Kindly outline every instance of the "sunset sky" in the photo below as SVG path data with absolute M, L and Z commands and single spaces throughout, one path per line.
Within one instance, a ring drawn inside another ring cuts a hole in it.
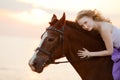
M 58 17 L 59 18 L 61 17 L 63 12 L 66 12 L 66 19 L 70 20 L 74 20 L 77 13 L 79 11 L 83 9 L 97 9 L 105 16 L 111 19 L 114 24 L 118 26 L 120 26 L 119 22 L 120 20 L 120 8 L 119 10 L 120 5 L 120 1 L 118 0 L 91 0 L 93 1 L 87 0 L 59 0 L 61 1 L 57 0 L 1 0 L 0 3 L 0 35 L 10 35 L 21 36 L 34 37 L 38 37 L 38 34 L 41 34 L 40 31 L 43 31 L 48 25 L 48 23 L 50 20 L 53 14 L 56 14 Z M 42 28 L 43 30 L 41 30 Z
M 41 80 L 67 80 L 65 79 L 72 80 L 80 80 L 80 78 L 71 66 L 67 64 L 63 64 L 55 66 L 56 65 L 51 65 L 50 67 L 46 68 L 42 75 L 40 74 L 33 73 L 28 66 L 28 61 L 32 56 L 34 52 L 34 50 L 38 45 L 40 41 L 40 37 L 41 35 L 49 25 L 48 23 L 51 19 L 52 15 L 55 14 L 60 18 L 65 11 L 66 15 L 66 19 L 74 21 L 76 16 L 77 12 L 84 9 L 96 9 L 100 11 L 104 16 L 110 19 L 111 19 L 112 23 L 117 26 L 120 27 L 120 0 L 0 0 L 0 49 L 0 74 L 4 76 L 0 76 L 0 80 L 13 80 L 13 79 L 15 74 L 17 76 L 16 72 L 18 73 L 19 78 L 21 79 L 17 79 L 15 78 L 14 80 Z M 11 72 L 13 73 L 11 74 L 10 70 L 5 72 L 4 71 L 5 68 L 10 66 L 14 67 L 15 64 L 16 66 L 16 68 L 15 69 L 20 67 L 20 69 L 21 73 L 16 71 L 15 70 L 15 73 Z M 7 74 L 10 75 L 9 77 L 13 74 L 13 77 L 10 79 L 4 79 Z M 23 67 L 28 70 L 25 72 L 23 68 Z M 1 71 L 1 69 L 4 73 L 4 75 Z M 22 77 L 20 76 L 19 75 L 19 74 L 22 75 Z M 39 79 L 40 77 L 40 75 L 41 75 L 41 79 Z M 47 74 L 48 78 L 46 78 L 46 76 Z M 54 79 L 52 78 L 55 77 Z M 63 74 L 64 72 L 64 76 Z M 26 76 L 27 74 L 27 78 Z

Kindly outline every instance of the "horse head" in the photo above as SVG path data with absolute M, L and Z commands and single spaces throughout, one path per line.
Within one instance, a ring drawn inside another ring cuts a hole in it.
M 46 30 L 41 37 L 41 41 L 39 47 L 36 48 L 38 49 L 36 49 L 34 54 L 32 58 L 30 59 L 29 64 L 29 65 L 33 71 L 40 73 L 42 72 L 45 67 L 52 63 L 54 63 L 55 60 L 59 58 L 63 57 L 63 53 L 61 52 L 63 49 L 63 43 L 62 45 L 63 39 L 63 27 L 65 24 L 65 12 L 62 17 L 60 17 L 62 18 L 58 20 L 56 16 L 57 15 L 53 15 L 52 20 L 51 18 L 51 22 L 49 22 L 50 25 Z

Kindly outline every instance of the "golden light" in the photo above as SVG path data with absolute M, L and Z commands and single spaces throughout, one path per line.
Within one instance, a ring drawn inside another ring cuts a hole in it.
M 35 25 L 39 25 L 47 22 L 50 18 L 51 17 L 49 13 L 46 13 L 46 12 L 39 9 L 30 9 L 32 10 L 22 12 L 15 15 L 14 15 L 16 19 L 17 19 L 23 22 L 28 23 Z
M 42 15 L 47 13 L 39 9 L 32 9 L 30 12 L 30 14 L 33 16 L 40 17 L 44 16 Z
M 118 13 L 119 15 L 120 11 L 118 7 L 117 9 L 116 6 L 119 7 L 120 0 L 114 0 L 116 1 L 112 0 L 111 1 L 109 0 L 91 0 L 93 1 L 89 0 L 68 0 L 70 1 L 66 0 L 60 0 L 62 1 L 56 0 L 17 0 L 17 1 L 25 3 L 30 4 L 34 7 L 39 7 L 39 8 L 43 7 L 49 9 L 53 9 L 62 10 L 66 11 L 77 12 L 82 9 L 97 9 L 105 13 L 111 13 L 113 14 Z M 110 7 L 105 7 L 108 6 Z

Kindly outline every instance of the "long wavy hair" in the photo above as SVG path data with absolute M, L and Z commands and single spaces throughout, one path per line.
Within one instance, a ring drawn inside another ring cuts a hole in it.
M 103 21 L 111 23 L 111 21 L 107 18 L 104 17 L 104 15 L 103 17 L 99 11 L 95 9 L 96 10 L 83 10 L 79 11 L 76 17 L 76 21 L 75 19 L 76 22 L 80 19 L 85 16 L 90 17 L 95 21 Z

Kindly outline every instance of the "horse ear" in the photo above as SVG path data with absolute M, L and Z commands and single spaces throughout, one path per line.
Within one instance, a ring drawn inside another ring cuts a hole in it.
M 62 18 L 61 16 L 60 22 L 63 24 L 65 24 L 65 16 L 66 18 L 65 13 L 64 11 Z
M 64 25 L 66 21 L 65 19 L 66 15 L 65 17 L 65 13 L 64 11 L 63 15 L 59 21 L 59 28 L 60 28 Z
M 51 25 L 52 25 L 57 21 L 58 21 L 57 17 L 54 13 L 52 19 L 51 17 L 51 22 L 48 23 Z
M 52 22 L 57 19 L 57 17 L 54 13 L 53 16 L 51 20 L 51 22 Z

